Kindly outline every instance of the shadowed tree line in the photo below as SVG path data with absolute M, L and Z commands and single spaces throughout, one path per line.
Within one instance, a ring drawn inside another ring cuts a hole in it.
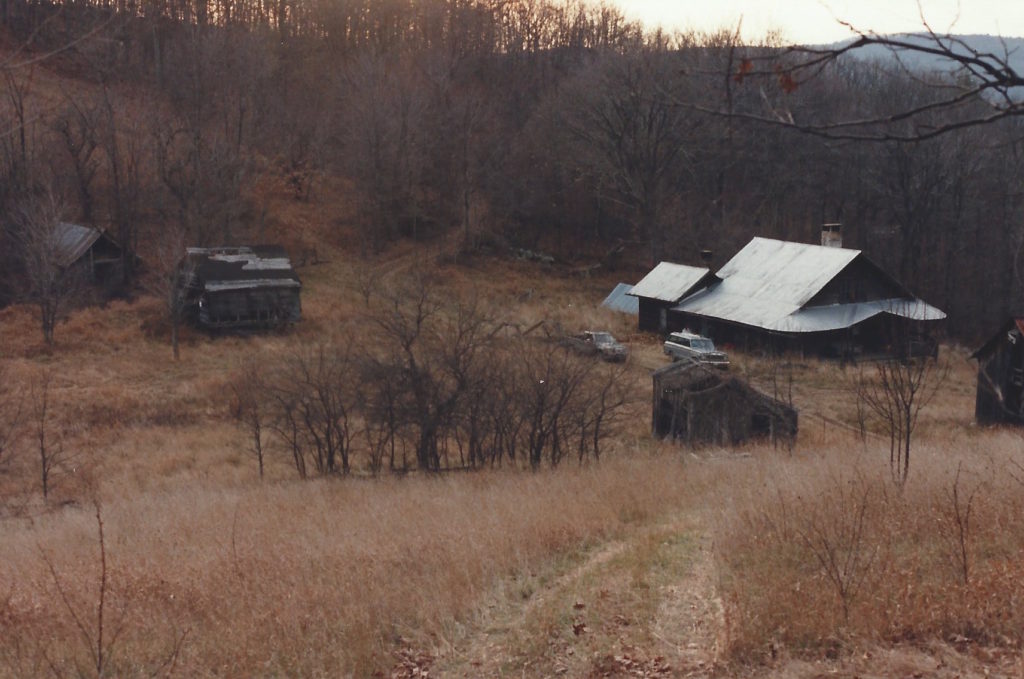
M 255 183 L 269 169 L 283 176 L 296 201 L 320 201 L 327 177 L 345 177 L 355 209 L 352 224 L 366 253 L 400 238 L 427 240 L 456 234 L 461 256 L 523 247 L 580 264 L 614 266 L 621 251 L 632 271 L 661 259 L 695 263 L 707 248 L 718 266 L 754 235 L 814 242 L 822 222 L 843 222 L 845 245 L 862 249 L 928 301 L 950 312 L 950 330 L 968 338 L 983 334 L 1014 307 L 1024 226 L 1022 122 L 1015 115 L 983 127 L 963 127 L 918 143 L 866 143 L 805 134 L 785 125 L 767 127 L 747 118 L 798 119 L 801 129 L 839 119 L 875 119 L 931 102 L 935 88 L 969 77 L 958 73 L 913 74 L 895 63 L 869 62 L 840 55 L 798 82 L 786 70 L 749 67 L 769 57 L 786 65 L 787 52 L 771 44 L 740 46 L 731 35 L 647 33 L 612 8 L 578 2 L 506 0 L 94 2 L 30 3 L 0 0 L 0 24 L 10 51 L 0 58 L 0 257 L 7 276 L 6 300 L 24 298 L 15 216 L 39 196 L 58 195 L 64 218 L 104 228 L 125 245 L 124 282 L 135 282 L 135 258 L 169 230 L 195 245 L 233 244 L 261 235 L 267 212 Z M 985 115 L 987 103 L 980 96 L 916 117 L 909 131 Z M 53 97 L 53 72 L 82 85 Z

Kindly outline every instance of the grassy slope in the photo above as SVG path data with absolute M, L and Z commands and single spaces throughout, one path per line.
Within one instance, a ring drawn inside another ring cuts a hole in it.
M 428 665 L 439 675 L 638 676 L 766 673 L 778 676 L 972 675 L 987 670 L 1019 672 L 1013 640 L 959 641 L 949 627 L 905 624 L 927 636 L 898 638 L 838 624 L 827 614 L 836 604 L 820 574 L 772 559 L 785 540 L 765 546 L 752 539 L 750 516 L 773 516 L 766 489 L 827 497 L 834 469 L 885 470 L 886 448 L 872 437 L 865 445 L 848 429 L 855 421 L 845 375 L 833 365 L 800 361 L 794 371 L 794 398 L 801 411 L 801 436 L 793 454 L 761 446 L 692 455 L 649 439 L 648 370 L 664 363 L 657 340 L 634 332 L 630 320 L 595 308 L 619 275 L 583 279 L 532 264 L 486 259 L 449 266 L 434 261 L 447 247 L 400 244 L 369 262 L 352 247 L 344 185 L 321 177 L 311 202 L 293 201 L 284 182 L 269 169 L 257 187 L 271 229 L 295 253 L 315 247 L 321 263 L 304 267 L 304 321 L 287 335 L 214 338 L 186 332 L 181 362 L 172 361 L 157 302 L 146 297 L 79 312 L 57 328 L 57 349 L 45 351 L 30 308 L 0 310 L 0 367 L 17 392 L 28 395 L 42 373 L 51 372 L 59 437 L 71 457 L 49 506 L 42 506 L 29 445 L 0 474 L 6 517 L 0 520 L 0 675 L 71 674 L 92 664 L 99 565 L 93 497 L 102 501 L 110 580 L 104 647 L 112 674 L 267 675 L 412 674 Z M 453 290 L 474 290 L 523 327 L 546 317 L 569 327 L 608 327 L 631 345 L 634 415 L 598 468 L 529 475 L 495 472 L 430 479 L 299 483 L 283 455 L 275 455 L 263 485 L 233 423 L 226 383 L 243 357 L 274 358 L 298 344 L 360 327 L 363 308 L 357 282 L 373 270 L 387 276 L 426 265 Z M 1015 432 L 981 432 L 972 427 L 973 373 L 961 350 L 946 351 L 954 372 L 937 400 L 924 412 L 915 457 L 922 507 L 943 497 L 959 461 L 989 485 L 1024 451 Z M 984 567 L 1015 574 L 1024 532 L 999 506 L 1018 508 L 1019 487 L 1003 482 L 976 511 L 994 527 L 978 533 L 971 549 Z M 914 546 L 936 557 L 913 563 L 934 598 L 950 587 L 940 539 Z M 735 356 L 735 370 L 769 389 L 771 367 L 754 357 Z M 807 590 L 743 586 L 798 579 Z M 928 533 L 910 517 L 942 518 L 910 509 L 900 526 Z M 921 612 L 956 616 L 963 609 L 919 606 Z M 777 625 L 780 614 L 802 624 Z

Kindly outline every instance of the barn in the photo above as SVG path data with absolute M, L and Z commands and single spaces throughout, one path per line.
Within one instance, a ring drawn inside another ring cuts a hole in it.
M 669 262 L 661 262 L 637 283 L 627 294 L 638 299 L 638 326 L 640 330 L 663 333 L 681 328 L 670 326 L 669 311 L 681 300 L 692 292 L 709 284 L 713 278 L 708 268 L 691 266 Z
M 927 324 L 946 318 L 945 313 L 918 298 L 858 250 L 840 247 L 833 231 L 823 235 L 823 246 L 755 237 L 717 272 L 710 284 L 684 298 L 670 309 L 671 323 L 711 337 L 719 344 L 730 343 L 747 349 L 768 345 L 785 350 L 795 350 L 827 356 L 896 355 L 910 350 L 932 352 L 936 344 L 928 339 Z
M 284 249 L 273 245 L 211 248 L 189 248 L 183 266 L 183 275 L 194 321 L 200 326 L 212 329 L 231 329 L 276 327 L 297 322 L 301 317 L 300 293 L 302 285 Z
M 795 409 L 783 402 L 758 391 L 736 376 L 692 362 L 685 361 L 671 364 L 655 371 L 653 377 L 652 432 L 657 437 L 691 445 L 737 445 L 754 438 L 764 438 L 791 443 L 797 434 L 798 415 Z
M 979 362 L 976 394 L 976 421 L 980 424 L 1024 424 L 1024 318 L 1011 318 L 980 348 L 971 357 Z

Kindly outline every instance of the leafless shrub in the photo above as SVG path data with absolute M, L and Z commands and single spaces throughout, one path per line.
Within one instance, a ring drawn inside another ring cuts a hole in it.
M 415 453 L 416 466 L 422 470 L 436 471 L 450 465 L 448 444 L 455 441 L 454 430 L 459 413 L 481 378 L 484 362 L 490 359 L 488 349 L 492 345 L 494 324 L 475 300 L 444 302 L 430 283 L 420 277 L 403 281 L 381 295 L 381 309 L 369 317 L 376 330 L 376 347 L 366 359 L 367 369 L 379 382 L 377 404 L 391 404 L 377 410 L 395 418 L 387 428 L 389 437 L 404 436 Z
M 951 563 L 965 586 L 970 583 L 972 559 L 971 554 L 971 543 L 973 536 L 972 516 L 975 509 L 975 501 L 982 484 L 978 484 L 969 490 L 962 487 L 961 478 L 963 465 L 962 461 L 958 466 L 953 482 L 943 490 L 945 502 L 938 510 L 942 526 L 942 533 L 946 543 Z
M 83 646 L 88 652 L 91 662 L 87 671 L 81 667 L 76 667 L 78 676 L 91 676 L 101 677 L 106 674 L 118 638 L 124 627 L 117 622 L 111 630 L 108 606 L 109 585 L 107 555 L 101 506 L 99 500 L 94 500 L 98 539 L 99 581 L 95 603 L 95 612 L 87 613 L 74 604 L 63 582 L 51 557 L 45 552 L 41 554 L 65 611 L 73 623 Z M 47 657 L 47 663 L 55 676 L 62 676 L 62 672 L 51 659 Z
M 58 433 L 54 433 L 54 424 L 52 396 L 51 389 L 54 374 L 50 371 L 44 371 L 31 386 L 30 393 L 31 404 L 30 423 L 31 435 L 34 441 L 38 457 L 41 488 L 44 500 L 48 499 L 57 479 L 57 475 L 73 461 L 74 455 L 64 447 L 63 437 Z
M 835 477 L 826 492 L 810 501 L 797 500 L 799 505 L 796 533 L 802 543 L 814 557 L 822 574 L 829 582 L 841 607 L 844 620 L 849 620 L 851 607 L 861 590 L 877 556 L 877 551 L 870 543 L 869 528 L 871 524 L 869 513 L 876 503 L 871 485 L 864 477 L 858 475 L 848 480 Z
M 19 398 L 10 385 L 9 377 L 4 369 L 0 366 L 0 471 L 8 464 L 12 458 L 19 435 L 25 408 L 23 397 Z
M 280 364 L 267 385 L 274 409 L 271 427 L 286 443 L 300 477 L 308 476 L 307 459 L 318 475 L 350 473 L 353 442 L 357 434 L 355 414 L 359 394 L 354 363 L 349 349 L 322 344 L 309 349 L 299 350 Z
M 912 437 L 921 411 L 937 394 L 948 374 L 948 366 L 931 357 L 912 357 L 882 361 L 869 368 L 862 366 L 855 380 L 855 388 L 858 401 L 877 417 L 889 438 L 890 448 L 889 464 L 891 476 L 894 482 L 901 486 L 905 484 L 909 474 Z
M 234 419 L 246 433 L 249 440 L 248 449 L 257 461 L 260 479 L 264 479 L 265 457 L 270 414 L 268 398 L 266 392 L 266 385 L 261 375 L 261 369 L 255 361 L 250 359 L 243 363 L 241 370 L 231 385 L 234 396 Z
M 187 238 L 185 230 L 179 226 L 169 226 L 155 234 L 147 259 L 148 267 L 142 283 L 148 291 L 161 300 L 166 318 L 170 325 L 172 350 L 175 361 L 180 358 L 179 341 L 180 328 L 185 319 L 190 303 L 188 285 L 194 273 L 194 264 L 186 257 L 187 247 Z

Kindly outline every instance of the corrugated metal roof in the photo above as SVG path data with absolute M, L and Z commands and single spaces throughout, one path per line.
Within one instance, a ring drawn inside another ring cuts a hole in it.
M 86 253 L 89 249 L 101 236 L 101 232 L 97 229 L 64 222 L 59 222 L 54 231 L 60 266 L 66 267 L 76 261 Z
M 729 284 L 730 293 L 746 296 L 760 304 L 768 302 L 795 310 L 805 304 L 861 253 L 857 250 L 791 242 L 755 237 L 738 253 L 717 272 L 718 277 Z
M 823 287 L 861 254 L 859 250 L 827 247 L 756 237 L 716 273 L 721 282 L 682 301 L 675 309 L 683 312 L 711 317 L 779 332 L 818 332 L 849 327 L 880 313 L 888 313 L 918 320 L 938 320 L 946 317 L 944 313 L 918 299 L 909 298 L 803 308 Z
M 200 281 L 203 288 L 209 291 L 223 291 L 249 288 L 288 287 L 301 287 L 300 279 L 293 269 L 284 249 L 278 246 L 239 246 L 218 248 L 188 248 L 187 255 L 194 268 L 194 277 Z
M 772 330 L 783 332 L 816 332 L 842 329 L 851 327 L 881 313 L 887 313 L 912 320 L 923 321 L 940 320 L 946 318 L 945 313 L 919 299 L 888 299 L 857 303 L 842 304 L 805 308 L 781 320 Z
M 605 299 L 602 303 L 601 306 L 620 312 L 636 315 L 639 313 L 639 302 L 638 298 L 628 295 L 634 286 L 627 283 L 619 283 Z
M 633 288 L 628 294 L 635 297 L 644 297 L 669 302 L 675 302 L 681 299 L 688 293 L 711 271 L 707 268 L 695 267 L 667 262 L 661 262 L 638 283 Z

